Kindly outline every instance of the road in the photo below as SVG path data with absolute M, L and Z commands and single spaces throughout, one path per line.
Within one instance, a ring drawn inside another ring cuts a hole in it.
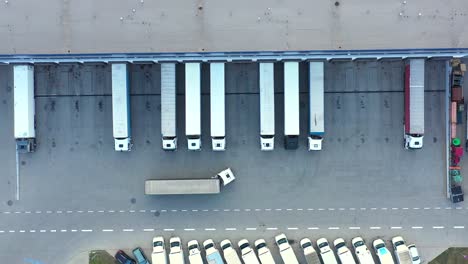
M 26 1 L 8 0 L 0 4 L 0 34 L 4 40 L 0 44 L 0 54 L 46 54 L 180 52 L 300 50 L 404 49 L 411 48 L 468 48 L 468 37 L 464 34 L 467 21 L 468 5 L 464 0 L 452 0 L 448 3 L 435 0 L 401 0 L 379 1 L 368 0 L 328 1 L 313 1 L 301 0 L 272 2 L 265 0 L 252 2 L 247 0 L 235 1 L 185 1 L 104 0 L 97 2 L 91 0 L 75 1 L 66 0 Z
M 34 259 L 44 263 L 64 263 L 94 248 L 114 249 L 141 246 L 148 249 L 151 237 L 157 234 L 180 235 L 183 239 L 230 238 L 236 242 L 243 237 L 251 239 L 265 237 L 271 245 L 274 235 L 283 231 L 296 241 L 304 236 L 335 238 L 341 235 L 348 240 L 359 233 L 369 242 L 378 235 L 390 240 L 391 235 L 402 234 L 410 241 L 418 244 L 424 257 L 428 259 L 442 251 L 447 245 L 460 246 L 467 243 L 465 221 L 468 209 L 464 204 L 453 206 L 445 197 L 445 125 L 444 110 L 445 60 L 430 60 L 426 62 L 425 146 L 420 152 L 403 150 L 403 62 L 399 60 L 377 61 L 333 61 L 326 64 L 325 108 L 326 132 L 323 152 L 307 152 L 307 112 L 308 106 L 306 68 L 304 63 L 300 66 L 301 100 L 301 124 L 300 147 L 295 151 L 286 151 L 283 146 L 283 120 L 282 63 L 275 63 L 276 121 L 275 151 L 261 153 L 259 141 L 258 69 L 255 63 L 226 64 L 226 132 L 227 150 L 223 153 L 210 151 L 209 122 L 209 88 L 202 85 L 202 152 L 188 152 L 184 132 L 184 82 L 177 82 L 178 125 L 179 149 L 175 152 L 161 151 L 159 65 L 132 65 L 131 111 L 134 149 L 131 153 L 117 153 L 113 151 L 110 74 L 109 65 L 36 65 L 36 106 L 38 147 L 35 153 L 20 156 L 20 201 L 15 200 L 15 164 L 12 111 L 12 75 L 10 66 L 0 66 L 0 84 L 5 90 L 1 94 L 0 114 L 4 123 L 0 128 L 0 139 L 5 147 L 0 150 L 4 176 L 0 180 L 0 251 L 0 256 L 12 263 L 26 263 L 25 258 Z M 229 166 L 238 179 L 218 196 L 203 195 L 194 197 L 146 197 L 143 193 L 143 180 L 153 178 L 208 177 Z M 202 84 L 208 82 L 207 65 L 203 65 Z M 178 75 L 183 77 L 183 65 L 177 67 Z

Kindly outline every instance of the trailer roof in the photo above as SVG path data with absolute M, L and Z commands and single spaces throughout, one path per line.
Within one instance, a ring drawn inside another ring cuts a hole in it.
M 120 64 L 112 64 L 112 102 L 113 124 L 113 134 L 114 138 L 126 138 L 130 136 L 130 110 L 129 108 L 130 102 L 128 73 L 127 66 L 124 62 Z
M 35 110 L 34 87 L 34 67 L 26 65 L 17 65 L 13 67 L 14 83 L 14 132 L 15 138 L 35 138 Z
M 259 73 L 260 107 L 260 135 L 275 135 L 275 109 L 274 78 L 274 63 L 259 63 Z
M 285 135 L 299 135 L 299 62 L 284 62 L 284 126 Z
M 211 63 L 210 66 L 210 113 L 211 135 L 213 137 L 225 137 L 225 70 L 224 63 Z
M 186 117 L 185 115 L 186 123 L 186 135 L 201 135 L 201 72 L 200 63 L 185 63 L 185 107 Z
M 176 68 L 175 63 L 162 63 L 161 66 L 161 132 L 163 136 L 168 137 L 176 137 Z

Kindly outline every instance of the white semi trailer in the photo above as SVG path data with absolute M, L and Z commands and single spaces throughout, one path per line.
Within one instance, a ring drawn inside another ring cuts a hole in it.
M 321 150 L 324 132 L 324 62 L 309 62 L 309 126 L 308 149 L 309 151 L 314 150 Z
M 186 128 L 185 126 L 188 146 L 188 150 L 201 150 L 201 72 L 200 63 L 191 63 L 185 63 L 185 106 L 186 116 L 185 114 Z
M 260 101 L 260 136 L 261 150 L 266 151 L 270 151 L 274 149 L 275 121 L 275 117 L 274 78 L 274 64 L 269 62 L 259 63 L 259 79 Z
M 211 63 L 210 66 L 210 117 L 212 144 L 212 149 L 215 151 L 225 151 L 225 63 Z
M 131 130 L 130 107 L 130 88 L 129 75 L 126 63 L 119 63 L 115 64 L 112 64 L 111 70 L 112 80 L 112 102 L 113 124 L 113 134 L 115 145 L 115 151 L 130 151 L 132 147 Z
M 424 127 L 424 87 L 425 59 L 410 59 L 405 67 L 405 82 L 404 87 L 405 91 L 404 96 L 405 111 L 404 126 L 404 147 L 407 149 L 421 149 L 423 145 Z
M 34 86 L 34 67 L 31 65 L 13 65 L 14 79 L 14 134 L 16 141 L 16 145 L 17 151 L 21 153 L 34 152 L 36 147 L 35 120 L 35 109 Z
M 161 66 L 161 124 L 162 142 L 162 146 L 164 150 L 177 150 L 176 118 L 176 63 L 162 63 Z
M 298 149 L 299 125 L 299 62 L 284 62 L 284 137 L 284 141 L 285 149 Z

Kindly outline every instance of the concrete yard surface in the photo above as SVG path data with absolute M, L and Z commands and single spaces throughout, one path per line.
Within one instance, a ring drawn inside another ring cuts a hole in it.
M 0 45 L 0 54 L 40 54 L 166 52 L 309 50 L 400 49 L 413 48 L 461 48 L 468 47 L 466 28 L 468 21 L 468 3 L 464 0 L 441 1 L 437 0 L 356 0 L 316 1 L 300 0 L 286 1 L 248 0 L 233 1 L 221 0 L 213 1 L 125 0 L 77 1 L 63 0 L 25 1 L 10 0 L 0 3 L 0 34 L 2 38 Z

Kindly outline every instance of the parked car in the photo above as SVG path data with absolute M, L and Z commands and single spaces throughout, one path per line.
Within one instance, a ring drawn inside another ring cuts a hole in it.
M 258 254 L 259 259 L 262 264 L 275 264 L 274 258 L 273 258 L 271 253 L 266 244 L 266 241 L 263 239 L 257 239 L 254 244 Z
M 417 249 L 415 245 L 414 244 L 410 244 L 408 247 L 409 250 L 412 258 L 412 263 L 415 264 L 420 264 L 421 262 L 419 254 Z
M 119 250 L 115 255 L 115 259 L 116 259 L 118 263 L 123 264 L 136 264 L 136 262 L 123 251 L 121 250 Z
M 170 251 L 169 256 L 170 264 L 184 264 L 184 257 L 181 243 L 181 239 L 178 237 L 172 237 L 170 240 L 169 245 L 170 243 Z
M 336 264 L 338 263 L 336 259 L 335 255 L 331 249 L 329 245 L 328 240 L 325 238 L 321 238 L 317 240 L 317 246 L 319 249 L 322 260 L 324 264 Z
M 336 252 L 337 255 L 340 260 L 341 264 L 356 264 L 356 262 L 351 252 L 346 245 L 345 240 L 341 238 L 338 238 L 334 240 L 334 245 Z
M 149 261 L 146 257 L 142 249 L 138 247 L 132 251 L 134 257 L 135 257 L 137 264 L 150 264 Z
M 247 239 L 243 239 L 238 242 L 238 245 L 241 251 L 242 258 L 245 264 L 260 264 L 260 263 L 254 251 L 251 247 Z
M 165 247 L 164 239 L 162 236 L 158 236 L 153 238 L 153 244 L 152 259 L 152 263 L 163 264 L 167 264 L 167 257 Z
M 188 242 L 189 260 L 190 264 L 203 264 L 203 260 L 202 260 L 200 248 L 197 240 L 192 240 Z
M 222 241 L 221 241 L 220 245 L 222 249 L 224 257 L 225 261 L 226 259 L 227 264 L 242 264 L 237 252 L 236 251 L 232 246 L 232 244 L 230 240 L 226 239 Z
M 352 244 L 354 248 L 358 261 L 361 264 L 375 264 L 374 260 L 364 241 L 361 237 L 356 237 L 352 240 Z
M 287 238 L 284 234 L 280 234 L 275 237 L 275 240 L 280 252 L 280 254 L 285 264 L 299 264 L 299 263 L 295 254 L 292 248 L 289 243 Z
M 381 264 L 395 264 L 395 263 L 392 257 L 391 253 L 386 246 L 384 241 L 381 239 L 375 239 L 373 243 L 373 247 L 378 258 Z

